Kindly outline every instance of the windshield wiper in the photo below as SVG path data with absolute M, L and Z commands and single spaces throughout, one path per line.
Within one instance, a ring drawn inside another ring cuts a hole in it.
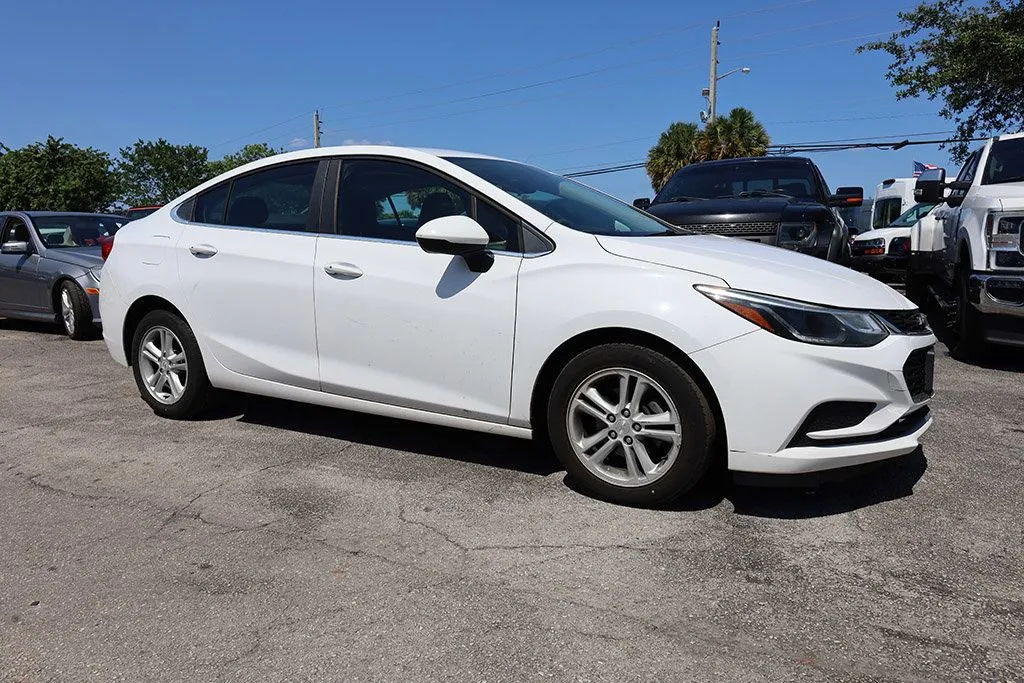
M 794 196 L 784 192 L 767 190 L 753 190 L 749 191 L 745 191 L 734 195 L 729 195 L 723 198 L 734 198 L 763 197 L 780 197 L 793 198 Z
M 667 200 L 669 202 L 676 202 L 699 201 L 706 201 L 708 198 L 701 197 L 680 195 L 672 197 Z

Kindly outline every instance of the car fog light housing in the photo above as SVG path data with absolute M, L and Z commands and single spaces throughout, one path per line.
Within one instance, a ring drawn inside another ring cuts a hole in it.
M 815 223 L 811 222 L 783 222 L 779 229 L 778 246 L 789 248 L 799 248 L 812 246 L 815 242 L 817 235 L 817 227 Z

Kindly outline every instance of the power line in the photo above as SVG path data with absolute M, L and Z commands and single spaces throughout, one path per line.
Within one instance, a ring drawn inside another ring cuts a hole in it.
M 635 45 L 654 42 L 670 35 L 676 35 L 704 26 L 707 20 L 660 32 L 640 38 L 629 40 L 531 65 L 455 82 L 379 97 L 353 101 L 321 108 L 326 109 L 349 108 L 361 105 L 387 101 L 450 89 L 456 87 L 492 80 L 510 75 L 531 71 L 544 67 L 580 59 Z M 793 0 L 766 7 L 727 15 L 723 19 L 739 19 L 782 10 L 812 3 L 818 0 Z M 290 118 L 214 145 L 210 149 L 239 141 L 310 115 L 313 110 L 307 110 Z

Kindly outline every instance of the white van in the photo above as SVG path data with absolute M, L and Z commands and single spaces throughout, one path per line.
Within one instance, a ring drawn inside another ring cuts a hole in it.
M 871 230 L 887 227 L 899 218 L 902 214 L 915 205 L 914 190 L 916 183 L 916 178 L 892 178 L 885 180 L 876 187 L 872 211 Z

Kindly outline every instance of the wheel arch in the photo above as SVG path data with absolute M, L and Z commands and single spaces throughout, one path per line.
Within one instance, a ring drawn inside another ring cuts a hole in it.
M 52 312 L 55 316 L 60 313 L 60 292 L 62 287 L 65 282 L 69 282 L 78 284 L 74 277 L 65 273 L 61 273 L 53 282 L 50 289 L 50 301 Z
M 562 343 L 545 360 L 534 382 L 530 404 L 530 418 L 535 434 L 546 432 L 546 402 L 550 394 L 559 371 L 574 357 L 585 350 L 604 344 L 615 343 L 635 344 L 663 354 L 681 366 L 697 384 L 708 402 L 716 421 L 718 440 L 723 450 L 727 441 L 726 427 L 719 400 L 708 378 L 686 353 L 670 342 L 654 334 L 630 328 L 604 327 L 579 333 Z
M 129 366 L 133 365 L 133 360 L 131 354 L 131 347 L 136 329 L 144 316 L 155 310 L 164 310 L 176 315 L 187 321 L 181 311 L 169 301 L 157 295 L 148 295 L 140 298 L 131 304 L 125 315 L 122 331 L 122 342 L 125 355 Z

